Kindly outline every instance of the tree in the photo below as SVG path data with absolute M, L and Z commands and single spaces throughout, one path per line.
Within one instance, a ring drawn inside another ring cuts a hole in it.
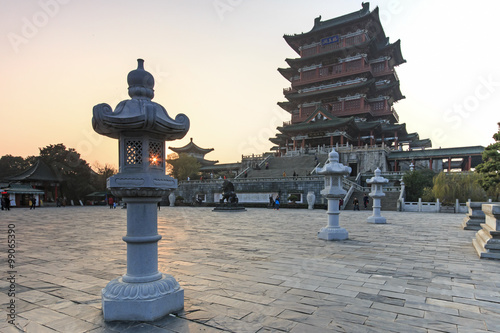
M 487 193 L 490 196 L 494 197 L 495 201 L 499 201 L 500 191 L 500 173 L 499 175 L 500 168 L 500 122 L 497 124 L 499 127 L 499 131 L 492 136 L 495 141 L 496 142 L 486 147 L 482 155 L 483 163 L 476 166 L 475 170 L 483 176 L 479 183 Z
M 118 171 L 116 167 L 112 165 L 108 164 L 104 164 L 104 166 L 96 162 L 94 165 L 95 171 L 94 181 L 93 185 L 97 191 L 105 191 L 107 188 L 107 179 L 117 173 Z
M 433 180 L 434 185 L 432 191 L 435 198 L 439 198 L 444 205 L 450 205 L 454 203 L 457 198 L 461 202 L 466 202 L 469 198 L 473 201 L 484 201 L 486 198 L 486 194 L 482 187 L 479 185 L 479 181 L 482 177 L 476 173 L 465 174 L 461 173 L 448 173 L 440 172 Z
M 198 176 L 201 165 L 196 158 L 185 153 L 181 153 L 177 158 L 171 158 L 167 159 L 167 163 L 171 165 L 172 169 L 170 175 L 179 180 L 185 180 L 189 177 L 193 178 Z
M 424 192 L 424 188 L 433 186 L 433 178 L 435 174 L 431 169 L 422 169 L 408 172 L 403 176 L 403 180 L 405 184 L 406 196 L 406 201 L 413 202 L 418 201 L 419 198 L 422 198 Z
M 35 159 L 34 155 L 26 158 L 26 159 L 20 156 L 13 156 L 8 154 L 0 157 L 0 179 L 5 179 L 12 176 L 19 174 L 31 166 Z
M 92 178 L 95 174 L 86 161 L 81 158 L 79 153 L 75 149 L 71 148 L 67 149 L 63 144 L 57 144 L 55 145 L 50 145 L 43 148 L 39 148 L 40 152 L 40 158 L 49 166 L 50 166 L 56 175 L 60 176 L 63 181 L 61 185 L 61 194 L 69 199 L 80 200 L 87 194 L 94 191 L 96 189 L 91 185 L 92 181 Z

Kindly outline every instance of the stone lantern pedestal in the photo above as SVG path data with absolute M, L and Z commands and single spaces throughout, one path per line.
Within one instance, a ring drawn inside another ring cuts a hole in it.
M 367 218 L 367 222 L 369 223 L 382 224 L 386 223 L 386 218 L 381 216 L 381 198 L 385 196 L 385 194 L 383 191 L 383 185 L 388 183 L 389 180 L 381 176 L 381 172 L 378 167 L 375 171 L 375 176 L 367 180 L 366 182 L 371 185 L 372 190 L 369 196 L 373 197 L 373 215 Z
M 177 187 L 177 180 L 165 174 L 165 141 L 183 138 L 189 128 L 189 119 L 180 113 L 175 119 L 170 118 L 162 106 L 151 101 L 154 95 L 154 77 L 143 69 L 143 59 L 138 59 L 138 69 L 129 72 L 127 79 L 131 99 L 120 102 L 114 111 L 106 104 L 96 105 L 93 110 L 92 124 L 97 133 L 119 140 L 119 172 L 108 179 L 107 186 L 115 196 L 121 197 L 127 205 L 127 234 L 122 238 L 127 244 L 127 273 L 109 282 L 102 292 L 102 304 L 104 320 L 109 321 L 119 320 L 126 321 L 152 321 L 174 312 L 180 311 L 184 306 L 184 292 L 173 276 L 158 271 L 158 242 L 161 238 L 157 231 L 157 206 L 162 197 Z
M 322 228 L 318 233 L 318 238 L 330 241 L 331 240 L 344 240 L 348 238 L 348 233 L 346 229 L 339 226 L 339 216 L 340 212 L 339 207 L 339 200 L 345 196 L 346 192 L 342 187 L 342 177 L 343 177 L 351 173 L 351 168 L 339 163 L 339 155 L 334 149 L 330 152 L 328 160 L 325 165 L 321 168 L 316 169 L 317 173 L 325 176 L 325 188 L 320 192 L 328 201 L 328 208 L 327 212 L 328 218 L 328 225 Z

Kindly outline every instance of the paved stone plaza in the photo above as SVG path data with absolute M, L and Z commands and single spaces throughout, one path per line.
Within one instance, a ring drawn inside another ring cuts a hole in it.
M 126 234 L 126 209 L 101 207 L 67 207 L 66 208 L 16 209 L 0 212 L 3 235 L 1 239 L 2 273 L 0 300 L 3 319 L 7 318 L 9 300 L 15 299 L 16 327 L 3 320 L 0 324 L 0 332 L 220 332 L 431 332 L 500 332 L 500 261 L 479 259 L 472 245 L 473 231 L 461 230 L 462 214 L 442 214 L 383 212 L 389 224 L 375 225 L 365 222 L 372 211 L 346 211 L 341 214 L 340 225 L 348 230 L 350 239 L 338 242 L 318 241 L 317 232 L 328 223 L 325 211 L 252 209 L 239 213 L 216 213 L 207 208 L 162 207 L 159 213 L 159 233 L 164 237 L 159 243 L 159 267 L 162 272 L 172 274 L 185 290 L 185 310 L 177 316 L 169 316 L 152 323 L 104 322 L 101 310 L 101 289 L 112 279 L 126 273 L 126 245 L 121 238 Z M 7 263 L 7 235 L 9 224 L 16 237 L 16 261 L 13 270 Z M 15 274 L 15 297 L 9 297 L 9 270 Z

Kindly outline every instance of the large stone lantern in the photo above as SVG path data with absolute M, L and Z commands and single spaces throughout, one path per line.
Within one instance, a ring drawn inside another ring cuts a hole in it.
M 160 105 L 150 100 L 154 97 L 154 77 L 143 68 L 143 59 L 138 59 L 138 68 L 130 72 L 127 77 L 129 95 L 131 99 L 120 102 L 114 111 L 108 104 L 98 104 L 93 109 L 92 126 L 97 133 L 119 140 L 119 172 L 108 179 L 107 186 L 115 196 L 122 198 L 127 205 L 127 234 L 123 239 L 127 244 L 127 272 L 122 276 L 110 281 L 102 291 L 102 304 L 104 319 L 108 321 L 116 320 L 135 321 L 153 321 L 167 314 L 181 310 L 184 305 L 184 292 L 173 276 L 158 271 L 158 242 L 161 238 L 157 231 L 157 205 L 163 195 L 168 194 L 172 189 L 177 188 L 177 180 L 165 174 L 165 141 L 183 138 L 189 129 L 189 119 L 183 114 L 177 115 L 175 119 L 170 118 L 165 109 Z
M 373 199 L 373 215 L 367 218 L 367 223 L 383 224 L 387 223 L 386 222 L 386 218 L 381 215 L 381 199 L 386 195 L 383 191 L 383 185 L 387 184 L 389 180 L 381 176 L 381 171 L 378 167 L 374 172 L 374 176 L 366 181 L 369 185 L 370 184 L 372 189 L 370 195 Z
M 320 192 L 328 201 L 328 208 L 327 212 L 328 218 L 328 225 L 322 228 L 318 233 L 318 238 L 326 240 L 344 240 L 348 238 L 348 234 L 347 230 L 339 226 L 339 216 L 340 212 L 339 207 L 339 199 L 345 197 L 346 193 L 342 186 L 342 178 L 351 173 L 351 168 L 340 163 L 339 162 L 339 155 L 334 149 L 330 152 L 328 160 L 323 167 L 316 169 L 317 173 L 325 176 L 325 188 Z

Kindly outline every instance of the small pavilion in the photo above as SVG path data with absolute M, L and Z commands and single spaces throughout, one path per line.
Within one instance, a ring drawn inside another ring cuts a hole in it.
M 38 190 L 37 194 L 40 195 L 40 199 L 46 202 L 53 202 L 57 201 L 58 195 L 58 190 L 62 181 L 62 176 L 57 175 L 55 171 L 39 158 L 31 167 L 19 174 L 8 178 L 8 180 L 11 184 L 11 186 L 16 183 L 24 185 L 24 188 L 29 188 Z M 19 204 L 23 204 L 25 200 L 20 197 L 30 195 L 34 193 L 26 193 L 16 192 L 16 203 L 20 200 Z M 40 200 L 37 200 L 37 206 Z

